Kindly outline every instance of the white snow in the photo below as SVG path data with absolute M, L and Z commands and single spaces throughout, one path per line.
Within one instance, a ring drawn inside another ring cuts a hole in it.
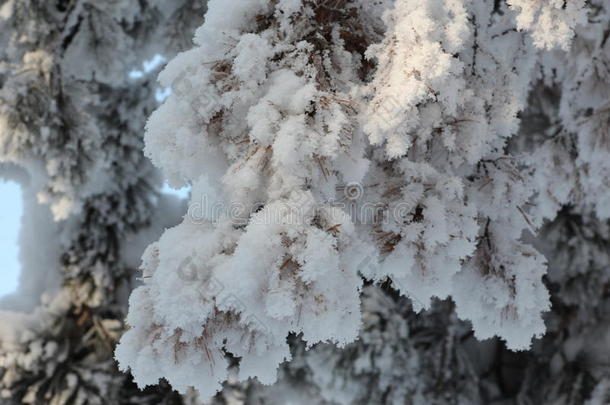
M 571 193 L 570 188 L 546 191 L 548 167 L 537 167 L 537 161 L 556 162 L 550 151 L 540 151 L 541 158 L 512 155 L 505 145 L 517 132 L 542 53 L 551 48 L 568 49 L 575 31 L 585 19 L 584 0 L 577 0 L 564 9 L 562 1 L 514 0 L 493 14 L 494 2 L 457 0 L 387 1 L 376 6 L 355 0 L 345 11 L 359 23 L 342 27 L 341 20 L 325 22 L 324 2 L 250 0 L 237 2 L 210 0 L 205 24 L 197 31 L 194 48 L 172 59 L 159 77 L 173 92 L 150 118 L 145 135 L 145 154 L 162 170 L 173 188 L 194 184 L 191 205 L 210 200 L 224 208 L 219 216 L 204 209 L 195 222 L 190 214 L 145 251 L 142 269 L 146 280 L 131 296 L 128 322 L 131 326 L 115 353 L 122 370 L 131 369 L 139 386 L 154 384 L 162 376 L 181 392 L 194 385 L 205 398 L 215 394 L 228 376 L 224 351 L 240 358 L 237 380 L 255 377 L 264 384 L 273 384 L 280 363 L 291 360 L 286 338 L 290 333 L 301 334 L 308 347 L 323 341 L 343 346 L 357 339 L 362 321 L 360 307 L 363 278 L 379 283 L 389 279 L 400 293 L 411 298 L 417 311 L 430 307 L 433 298 L 453 298 L 459 318 L 471 321 L 477 338 L 501 337 L 512 350 L 524 350 L 545 331 L 542 314 L 550 308 L 549 295 L 542 281 L 547 260 L 522 237 L 527 232 L 535 234 L 545 218 L 552 218 Z M 586 135 L 580 139 L 580 161 L 592 175 L 586 186 L 600 186 L 597 215 L 607 216 L 608 187 L 601 179 L 608 169 Z M 350 38 L 368 41 L 364 55 L 351 50 Z M 362 218 L 353 213 L 381 205 L 382 212 Z M 369 78 L 360 73 L 367 60 L 375 63 Z M 591 122 L 580 134 L 595 133 L 601 123 Z M 340 193 L 349 185 L 358 184 L 355 196 Z M 533 199 L 561 199 L 535 206 Z

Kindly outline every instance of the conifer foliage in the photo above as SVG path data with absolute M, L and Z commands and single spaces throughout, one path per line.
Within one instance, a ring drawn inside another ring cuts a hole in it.
M 22 239 L 44 246 L 34 259 L 25 260 L 24 280 L 50 274 L 48 283 L 21 283 L 30 300 L 7 297 L 0 299 L 0 397 L 16 404 L 252 404 L 318 403 L 325 404 L 610 404 L 610 233 L 610 5 L 604 0 L 237 0 L 182 1 L 0 0 L 0 176 L 21 180 L 32 216 L 26 215 Z M 155 72 L 130 80 L 129 71 L 157 53 L 171 60 L 159 75 L 159 85 L 172 91 L 160 106 L 155 100 Z M 173 188 L 192 187 L 188 208 L 158 193 L 163 177 Z M 142 256 L 139 278 L 133 272 Z
M 553 220 L 562 206 L 574 204 L 604 217 L 605 164 L 595 157 L 609 153 L 591 138 L 608 135 L 601 99 L 587 109 L 578 103 L 578 89 L 588 95 L 582 77 L 598 79 L 603 68 L 592 54 L 571 58 L 571 52 L 590 52 L 606 42 L 598 37 L 588 46 L 574 46 L 598 29 L 607 32 L 606 12 L 602 5 L 558 1 L 398 0 L 375 1 L 254 0 L 231 3 L 211 0 L 204 24 L 197 31 L 194 48 L 171 61 L 160 77 L 161 83 L 176 90 L 150 118 L 145 138 L 145 152 L 175 185 L 193 184 L 193 198 L 225 209 L 197 216 L 192 213 L 148 248 L 143 263 L 145 283 L 132 294 L 128 322 L 131 326 L 118 347 L 117 357 L 123 370 L 131 369 L 141 387 L 165 378 L 181 393 L 193 385 L 205 399 L 216 394 L 226 380 L 275 384 L 279 365 L 292 358 L 287 338 L 298 335 L 307 349 L 324 342 L 341 348 L 355 341 L 362 329 L 363 283 L 383 284 L 410 298 L 416 311 L 430 309 L 433 299 L 452 299 L 458 318 L 470 322 L 477 339 L 502 338 L 510 350 L 525 350 L 546 332 L 542 314 L 550 309 L 549 291 L 542 280 L 547 271 L 546 258 L 531 244 L 545 220 Z M 540 82 L 542 86 L 566 86 L 560 108 L 562 132 L 573 130 L 586 140 L 573 145 L 577 151 L 558 148 L 562 134 L 542 144 L 517 137 L 532 87 Z M 565 179 L 584 166 L 579 182 L 597 184 L 597 190 L 581 193 Z M 576 118 L 586 109 L 589 115 L 602 114 L 599 125 Z
M 0 179 L 17 179 L 24 189 L 25 209 L 21 232 L 21 286 L 13 296 L 3 297 L 0 304 L 0 404 L 79 404 L 160 403 L 176 395 L 165 389 L 142 395 L 130 381 L 130 377 L 119 372 L 113 359 L 113 349 L 124 329 L 125 297 L 134 286 L 134 271 L 138 263 L 131 257 L 139 251 L 137 240 L 149 241 L 157 236 L 162 225 L 173 225 L 171 205 L 159 196 L 160 177 L 143 154 L 142 132 L 146 118 L 156 106 L 154 77 L 146 77 L 138 81 L 129 80 L 128 72 L 157 53 L 172 55 L 191 38 L 190 26 L 201 24 L 204 9 L 193 2 L 180 1 L 170 7 L 163 2 L 2 0 L 0 4 Z M 163 220 L 154 219 L 161 208 L 165 208 Z M 184 31 L 174 29 L 179 24 Z

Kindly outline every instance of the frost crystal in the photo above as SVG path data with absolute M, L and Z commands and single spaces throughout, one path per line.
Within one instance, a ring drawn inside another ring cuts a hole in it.
M 292 358 L 286 337 L 299 334 L 309 347 L 324 341 L 344 346 L 359 337 L 363 280 L 386 283 L 413 300 L 415 310 L 429 309 L 433 298 L 453 298 L 458 316 L 471 322 L 477 338 L 502 337 L 511 349 L 525 349 L 546 331 L 541 314 L 549 309 L 549 295 L 541 280 L 546 271 L 546 259 L 523 239 L 524 233 L 536 234 L 544 218 L 553 218 L 572 192 L 566 189 L 546 190 L 549 167 L 535 168 L 537 160 L 557 164 L 552 150 L 539 149 L 537 158 L 512 154 L 507 142 L 520 130 L 519 114 L 525 109 L 542 48 L 568 48 L 578 26 L 587 17 L 583 1 L 512 0 L 508 5 L 478 0 L 380 1 L 247 0 L 233 3 L 211 0 L 204 25 L 197 31 L 194 48 L 176 57 L 160 76 L 161 83 L 174 89 L 171 97 L 150 117 L 145 138 L 147 154 L 175 185 L 193 184 L 193 203 L 215 201 L 222 211 L 219 215 L 186 216 L 182 224 L 168 231 L 148 249 L 143 265 L 145 283 L 132 294 L 128 322 L 131 326 L 115 353 L 123 369 L 131 369 L 141 387 L 165 377 L 181 393 L 194 385 L 204 397 L 212 397 L 229 377 L 229 362 L 238 359 L 237 381 L 255 377 L 264 384 L 275 383 L 278 365 Z M 572 163 L 603 172 L 594 148 L 583 139 L 580 148 L 583 159 L 562 164 L 568 178 Z M 597 131 L 594 121 L 581 134 Z

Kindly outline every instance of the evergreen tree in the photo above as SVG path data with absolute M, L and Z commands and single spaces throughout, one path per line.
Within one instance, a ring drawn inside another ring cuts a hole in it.
M 19 178 L 25 189 L 26 207 L 21 234 L 21 259 L 23 270 L 20 291 L 2 301 L 0 343 L 0 394 L 3 403 L 53 404 L 76 404 L 161 403 L 178 397 L 165 387 L 142 395 L 132 384 L 129 377 L 117 371 L 112 351 L 124 328 L 127 294 L 133 288 L 138 244 L 147 243 L 166 226 L 174 224 L 179 203 L 159 195 L 160 177 L 143 155 L 142 133 L 145 120 L 156 105 L 154 75 L 135 81 L 128 78 L 129 71 L 157 53 L 172 55 L 190 34 L 190 27 L 201 22 L 205 10 L 197 2 L 183 1 L 170 6 L 157 2 L 128 2 L 7 0 L 0 2 L 0 160 L 3 164 L 2 176 Z M 48 278 L 48 285 L 39 282 Z
M 610 8 L 605 0 L 378 0 L 210 0 L 192 49 L 174 57 L 158 78 L 172 92 L 156 111 L 154 73 L 129 80 L 129 70 L 156 54 L 171 55 L 185 48 L 205 12 L 200 2 L 184 0 L 171 4 L 158 0 L 127 2 L 0 0 L 0 176 L 19 179 L 25 186 L 26 210 L 38 214 L 25 217 L 22 241 L 41 245 L 41 252 L 24 260 L 24 297 L 5 297 L 0 304 L 0 395 L 10 403 L 53 404 L 314 404 L 610 404 L 609 311 L 610 271 L 610 107 Z M 189 208 L 158 193 L 162 179 L 145 157 L 152 161 L 172 187 L 192 186 Z M 60 276 L 45 283 L 26 281 L 56 269 Z M 114 366 L 113 350 L 122 371 L 131 371 L 140 390 Z M 144 246 L 141 279 L 133 277 Z M 131 293 L 126 323 L 126 298 Z
M 393 332 L 378 353 L 362 322 L 388 287 L 410 298 L 415 311 L 428 310 L 428 322 L 454 314 L 470 323 L 477 339 L 502 338 L 510 350 L 525 350 L 546 332 L 542 314 L 550 309 L 549 293 L 543 282 L 547 261 L 528 241 L 547 220 L 553 220 L 564 205 L 594 206 L 603 219 L 603 158 L 608 152 L 583 145 L 579 157 L 566 150 L 558 160 L 526 130 L 515 140 L 533 87 L 544 93 L 549 82 L 563 83 L 570 92 L 590 90 L 579 76 L 594 74 L 569 54 L 596 47 L 577 44 L 595 31 L 608 29 L 603 5 L 553 1 L 379 1 L 252 1 L 230 4 L 211 0 L 204 25 L 198 30 L 192 50 L 174 59 L 159 77 L 176 91 L 151 117 L 145 138 L 147 155 L 176 184 L 193 184 L 191 207 L 225 207 L 191 215 L 147 249 L 143 265 L 145 284 L 131 295 L 130 326 L 116 352 L 122 368 L 132 370 L 140 386 L 154 384 L 163 376 L 181 393 L 193 385 L 205 399 L 220 391 L 224 382 L 243 383 L 254 377 L 263 384 L 275 384 L 279 364 L 291 360 L 308 370 L 313 388 L 324 400 L 340 402 L 477 402 L 518 395 L 500 371 L 494 378 L 479 378 L 491 369 L 503 370 L 510 355 L 500 344 L 484 367 L 463 354 L 462 338 L 474 346 L 468 334 L 442 329 L 425 350 L 409 352 Z M 409 380 L 409 360 L 438 356 L 438 347 L 447 347 L 446 364 L 419 372 L 414 386 L 391 384 L 392 379 Z M 547 164 L 583 166 L 583 180 L 600 186 L 593 193 L 574 193 L 564 174 Z M 461 388 L 459 381 L 485 380 L 483 393 Z M 449 299 L 455 304 L 430 310 L 433 299 Z M 508 146 L 510 140 L 531 146 L 523 151 Z M 578 116 L 583 104 L 561 107 Z M 433 391 L 448 380 L 446 397 Z M 288 337 L 298 336 L 305 346 L 293 342 L 291 353 Z M 575 94 L 559 96 L 568 104 L 575 101 Z M 390 314 L 382 313 L 383 325 L 392 324 Z M 372 327 L 372 336 L 379 336 L 381 324 Z M 290 382 L 291 366 L 281 374 Z M 305 363 L 292 358 L 296 349 Z M 363 282 L 372 283 L 363 297 Z M 594 26 L 581 24 L 594 17 Z

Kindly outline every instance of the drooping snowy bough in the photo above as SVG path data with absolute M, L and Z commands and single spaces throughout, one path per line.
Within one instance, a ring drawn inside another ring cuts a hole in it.
M 168 231 L 146 250 L 143 263 L 144 284 L 132 293 L 128 321 L 131 326 L 115 352 L 122 368 L 131 370 L 140 386 L 153 385 L 163 376 L 181 393 L 194 386 L 204 398 L 214 395 L 229 376 L 229 364 L 238 361 L 237 381 L 256 377 L 263 384 L 275 383 L 279 364 L 291 358 L 287 336 L 299 334 L 309 347 L 324 341 L 344 346 L 358 338 L 361 322 L 361 294 L 364 280 L 391 284 L 419 310 L 430 307 L 432 298 L 453 298 L 458 316 L 471 322 L 477 338 L 502 337 L 510 349 L 525 349 L 546 330 L 541 314 L 549 309 L 549 295 L 541 280 L 546 271 L 545 257 L 522 239 L 525 232 L 535 234 L 545 218 L 553 219 L 563 204 L 589 202 L 568 191 L 549 191 L 539 157 L 512 154 L 506 144 L 519 131 L 519 118 L 541 66 L 554 64 L 545 49 L 569 49 L 576 27 L 587 18 L 583 2 L 521 0 L 505 3 L 479 0 L 372 1 L 362 0 L 247 0 L 239 1 L 211 0 L 205 22 L 195 36 L 195 48 L 176 57 L 160 76 L 161 84 L 172 87 L 174 93 L 150 118 L 145 139 L 146 153 L 175 186 L 193 184 L 191 209 L 181 225 Z M 598 173 L 606 169 L 589 144 L 582 143 L 582 161 L 568 157 L 566 164 L 592 165 Z M 540 150 L 546 162 L 556 162 L 552 149 Z M 553 193 L 561 193 L 560 200 L 552 205 Z

